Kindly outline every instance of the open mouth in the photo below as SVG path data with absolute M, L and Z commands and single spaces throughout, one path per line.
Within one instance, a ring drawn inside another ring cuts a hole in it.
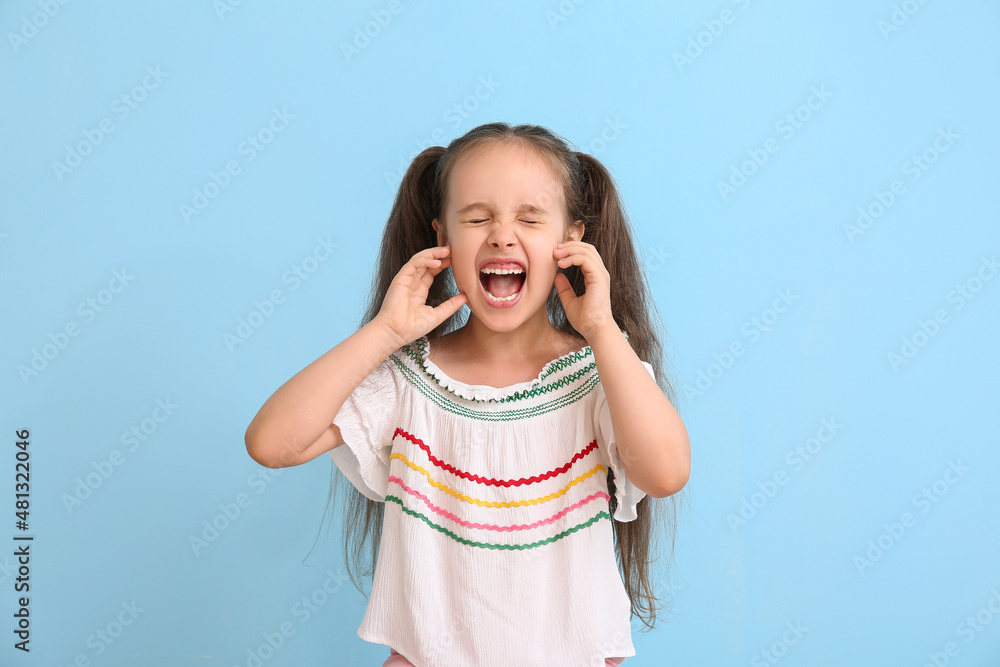
M 488 302 L 499 307 L 512 306 L 518 299 L 525 283 L 526 275 L 523 268 L 515 264 L 509 264 L 502 266 L 492 266 L 481 269 L 479 275 L 480 283 Z

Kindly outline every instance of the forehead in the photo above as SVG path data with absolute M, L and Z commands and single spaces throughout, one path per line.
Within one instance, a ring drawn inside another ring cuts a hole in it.
M 566 212 L 563 186 L 558 174 L 537 150 L 521 142 L 504 143 L 491 143 L 473 148 L 456 161 L 450 173 L 447 194 L 446 209 L 448 213 L 454 213 L 477 202 L 500 211 L 532 210 L 557 215 Z

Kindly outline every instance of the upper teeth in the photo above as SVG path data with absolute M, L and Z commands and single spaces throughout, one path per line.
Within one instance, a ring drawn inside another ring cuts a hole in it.
M 486 268 L 482 268 L 481 272 L 489 274 L 498 274 L 502 275 L 511 274 L 519 274 L 524 272 L 521 268 L 508 269 Z

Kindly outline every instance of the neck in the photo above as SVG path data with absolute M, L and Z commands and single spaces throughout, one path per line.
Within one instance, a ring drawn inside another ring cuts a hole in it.
M 514 358 L 525 359 L 537 355 L 540 349 L 550 349 L 558 339 L 561 333 L 550 323 L 546 312 L 543 308 L 537 316 L 525 322 L 516 329 L 509 331 L 496 331 L 489 328 L 471 311 L 467 322 L 460 330 L 464 348 L 477 350 L 477 355 L 484 361 L 501 363 L 506 359 Z

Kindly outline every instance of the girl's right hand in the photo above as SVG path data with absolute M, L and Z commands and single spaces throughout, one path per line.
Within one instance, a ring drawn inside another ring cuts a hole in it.
M 405 345 L 431 331 L 458 310 L 468 299 L 465 294 L 459 293 L 435 307 L 426 305 L 427 297 L 435 276 L 452 263 L 450 246 L 435 246 L 417 252 L 398 272 L 388 289 L 381 308 L 376 318 L 393 334 L 398 337 L 398 347 Z

